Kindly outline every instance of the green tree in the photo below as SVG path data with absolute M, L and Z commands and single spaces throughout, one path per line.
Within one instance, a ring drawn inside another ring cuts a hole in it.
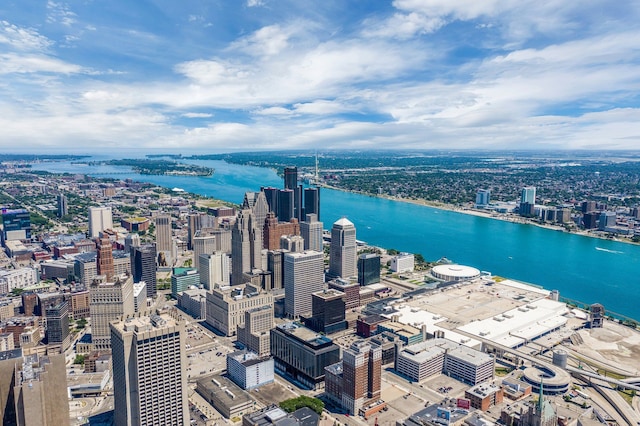
M 289 412 L 293 412 L 302 407 L 307 407 L 311 409 L 321 416 L 324 408 L 324 403 L 319 399 L 306 396 L 303 395 L 298 397 L 287 400 L 281 402 L 279 406 L 285 411 Z
M 73 363 L 76 364 L 84 364 L 85 356 L 80 354 L 77 354 L 75 358 Z

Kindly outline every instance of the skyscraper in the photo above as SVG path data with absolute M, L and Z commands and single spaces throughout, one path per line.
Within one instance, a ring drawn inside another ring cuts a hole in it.
M 293 190 L 293 189 L 297 188 L 298 184 L 298 174 L 297 167 L 293 166 L 289 167 L 285 167 L 284 172 L 284 188 Z
M 133 282 L 145 281 L 147 293 L 147 297 L 155 297 L 157 293 L 156 262 L 156 249 L 155 244 L 147 244 L 137 247 L 133 247 L 131 253 L 131 269 L 133 277 Z
M 62 217 L 68 214 L 68 204 L 67 197 L 63 194 L 58 194 L 57 197 L 57 215 L 58 217 Z
M 199 265 L 200 261 L 200 254 L 213 254 L 216 248 L 215 237 L 210 235 L 204 235 L 196 234 L 193 240 L 193 264 L 196 270 L 200 271 Z
M 315 214 L 317 219 L 320 220 L 320 189 L 321 188 L 317 187 L 304 188 L 304 217 L 309 214 Z
M 199 231 L 204 228 L 215 228 L 217 223 L 217 218 L 204 213 L 196 212 L 198 213 L 192 213 L 188 215 L 188 223 L 187 248 L 192 251 L 193 247 L 193 239 L 195 236 L 197 231 Z
M 476 203 L 475 203 L 477 208 L 483 208 L 489 205 L 490 201 L 490 190 L 484 189 L 478 189 L 476 196 Z
M 312 250 L 322 252 L 323 250 L 323 240 L 322 235 L 323 227 L 323 223 L 317 220 L 317 215 L 314 213 L 306 214 L 305 221 L 300 223 L 300 233 L 304 240 L 304 244 L 305 250 Z
M 381 266 L 380 255 L 373 253 L 367 253 L 359 255 L 358 262 L 357 266 L 358 270 L 358 283 L 363 286 L 380 282 L 380 268 Z
M 261 269 L 262 233 L 257 230 L 255 226 L 255 221 L 250 209 L 243 209 L 239 213 L 232 231 L 232 276 L 231 285 L 237 285 L 244 282 L 243 274 L 255 268 Z
M 28 210 L 22 209 L 10 210 L 2 209 L 3 237 L 4 241 L 18 240 L 31 239 L 31 229 L 30 214 Z
M 295 217 L 295 202 L 294 191 L 289 189 L 285 189 L 278 192 L 278 205 L 277 216 L 279 221 L 283 222 L 287 222 Z
M 158 215 L 155 220 L 156 250 L 158 254 L 162 253 L 165 261 L 170 268 L 173 264 L 174 252 L 172 234 L 171 215 Z
M 341 395 L 342 407 L 347 410 L 350 414 L 354 415 L 358 414 L 359 410 L 370 402 L 379 399 L 381 388 L 382 351 L 381 347 L 373 343 L 361 340 L 356 340 L 351 347 L 343 352 L 342 369 L 342 390 Z
M 285 314 L 292 318 L 311 314 L 312 310 L 312 293 L 323 290 L 324 288 L 324 281 L 323 272 L 324 268 L 323 253 L 314 251 L 307 251 L 300 253 L 284 253 L 284 266 L 283 277 L 285 292 Z
M 107 281 L 111 280 L 115 273 L 113 254 L 112 244 L 109 238 L 99 238 L 97 245 L 97 275 L 104 275 Z
M 271 211 L 277 214 L 278 210 L 278 203 L 279 189 L 271 187 L 262 187 L 260 192 L 264 192 L 267 203 L 270 211 Z
M 130 317 L 134 315 L 135 310 L 134 301 L 133 280 L 131 276 L 124 275 L 116 277 L 112 282 L 98 281 L 94 281 L 89 288 L 91 325 L 92 331 L 92 341 L 95 350 L 107 350 L 111 348 L 109 323 L 124 317 Z
M 125 238 L 125 248 L 124 252 L 131 253 L 131 248 L 134 247 L 139 247 L 141 244 L 140 236 L 139 235 L 134 233 L 129 233 Z
M 307 323 L 308 327 L 318 332 L 329 334 L 347 329 L 347 323 L 345 320 L 345 293 L 339 291 L 334 289 L 326 289 L 312 294 L 312 316 Z
M 535 203 L 536 195 L 536 187 L 530 186 L 526 187 L 524 187 L 521 192 L 521 197 L 520 202 L 523 203 L 528 203 L 532 205 L 536 204 Z
M 112 211 L 110 207 L 89 207 L 89 212 L 88 216 L 89 222 L 89 238 L 98 238 L 100 233 L 106 229 L 112 229 L 113 227 Z
M 341 218 L 333 224 L 331 232 L 330 257 L 330 265 L 329 272 L 330 276 L 346 278 L 357 276 L 357 263 L 356 230 L 354 224 L 345 218 Z
M 248 350 L 255 352 L 260 356 L 265 356 L 270 354 L 270 331 L 274 326 L 274 313 L 272 304 L 256 308 L 246 311 L 244 315 L 244 324 L 237 327 L 238 342 L 244 344 Z
M 208 290 L 212 289 L 216 283 L 217 284 L 227 287 L 230 283 L 230 277 L 229 258 L 226 253 L 218 251 L 212 254 L 201 254 L 199 262 L 200 281 L 204 288 Z
M 69 306 L 68 302 L 64 301 L 55 305 L 45 309 L 45 315 L 47 323 L 46 336 L 48 345 L 53 345 L 60 346 L 62 352 L 68 348 L 70 343 L 69 322 Z
M 246 192 L 244 197 L 242 209 L 250 209 L 255 220 L 256 229 L 262 233 L 265 225 L 265 219 L 269 211 L 269 206 L 264 192 L 261 191 L 257 192 Z
M 115 425 L 148 425 L 187 426 L 189 421 L 186 366 L 187 362 L 185 349 L 186 341 L 184 323 L 179 317 L 166 314 L 143 316 L 112 323 L 110 328 L 112 345 Z

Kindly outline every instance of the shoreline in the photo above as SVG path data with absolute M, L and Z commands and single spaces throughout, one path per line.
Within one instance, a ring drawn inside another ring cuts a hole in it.
M 422 199 L 410 199 L 397 197 L 386 195 L 370 194 L 362 191 L 350 190 L 331 185 L 323 184 L 319 186 L 343 192 L 348 192 L 371 197 L 423 206 L 445 211 L 455 212 L 457 213 L 507 222 L 516 224 L 536 226 L 545 229 L 592 238 L 634 245 L 640 245 L 628 239 L 609 238 L 581 230 L 577 231 L 568 231 L 562 226 L 536 222 L 523 217 L 513 215 L 511 216 L 505 214 L 495 215 L 491 213 L 474 209 L 467 209 L 444 203 L 429 201 Z

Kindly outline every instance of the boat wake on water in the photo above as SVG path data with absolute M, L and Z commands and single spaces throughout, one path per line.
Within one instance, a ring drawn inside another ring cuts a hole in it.
M 615 254 L 624 254 L 624 252 L 620 251 L 612 250 L 604 248 L 599 247 L 595 247 L 596 250 L 601 251 L 602 251 Z

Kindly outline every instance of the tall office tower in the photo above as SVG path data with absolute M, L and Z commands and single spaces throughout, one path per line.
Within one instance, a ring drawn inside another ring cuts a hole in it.
M 237 327 L 244 324 L 245 312 L 252 309 L 265 306 L 270 306 L 273 310 L 273 295 L 269 292 L 263 291 L 259 286 L 248 284 L 231 287 L 216 287 L 206 293 L 206 320 L 207 324 L 223 333 L 225 336 L 233 336 L 237 334 Z
M 347 410 L 350 414 L 354 415 L 358 414 L 360 408 L 365 407 L 370 401 L 379 400 L 381 389 L 382 351 L 381 347 L 373 343 L 361 340 L 356 340 L 349 349 L 343 352 L 342 369 L 343 380 L 342 387 L 342 407 Z
M 2 208 L 3 237 L 4 241 L 20 240 L 31 239 L 31 229 L 30 214 L 28 210 L 24 209 L 8 210 Z
M 285 251 L 281 250 L 269 250 L 267 254 L 267 270 L 272 273 L 272 289 L 279 289 L 283 288 L 284 284 L 283 279 L 284 257 Z
M 243 284 L 244 280 L 243 274 L 251 271 L 252 269 L 261 267 L 261 256 L 262 242 L 261 233 L 255 228 L 255 220 L 252 215 L 251 210 L 247 209 L 243 209 L 239 213 L 232 231 L 232 276 L 231 285 Z
M 215 252 L 215 237 L 208 235 L 200 235 L 200 233 L 197 233 L 193 240 L 193 264 L 196 270 L 200 271 L 199 267 L 200 257 L 201 254 L 211 254 Z
M 244 197 L 242 209 L 250 209 L 255 219 L 256 228 L 262 233 L 264 228 L 266 216 L 269 211 L 269 206 L 264 192 L 261 191 L 257 192 L 246 192 Z
M 97 253 L 97 274 L 105 276 L 107 281 L 111 280 L 115 273 L 113 253 L 112 244 L 109 238 L 100 238 L 97 245 L 98 248 Z
M 199 256 L 200 276 L 200 283 L 208 290 L 213 289 L 215 284 L 226 286 L 230 285 L 230 263 L 228 255 L 223 252 L 216 252 L 212 254 L 202 254 Z
M 100 233 L 106 229 L 112 229 L 113 227 L 112 211 L 110 207 L 89 207 L 89 238 L 98 238 Z
M 302 315 L 307 316 L 311 314 L 312 310 L 312 293 L 323 290 L 324 288 L 324 268 L 323 253 L 314 251 L 307 251 L 302 253 L 286 253 L 284 256 L 284 270 L 283 277 L 285 292 L 285 301 L 284 308 L 285 314 L 292 318 L 296 318 Z
M 581 203 L 581 209 L 582 213 L 587 213 L 595 211 L 597 207 L 597 203 L 594 201 L 585 201 Z
M 490 190 L 484 189 L 480 189 L 477 191 L 476 198 L 476 203 L 475 203 L 477 208 L 483 208 L 489 205 L 490 203 Z
M 125 250 L 123 250 L 127 253 L 131 253 L 131 248 L 134 247 L 139 247 L 141 244 L 140 236 L 138 234 L 134 233 L 129 233 L 125 238 Z
M 380 276 L 381 260 L 380 255 L 372 253 L 366 253 L 360 255 L 358 258 L 358 262 L 357 266 L 358 270 L 358 281 L 359 285 L 364 286 L 380 282 Z
M 217 228 L 217 221 L 216 217 L 208 215 L 204 213 L 192 213 L 188 215 L 188 232 L 187 247 L 189 250 L 193 250 L 193 239 L 198 231 L 204 228 Z
M 294 202 L 295 202 L 293 190 L 286 189 L 278 192 L 278 205 L 277 216 L 279 221 L 284 222 L 288 222 L 295 217 L 295 213 Z
M 215 251 L 221 251 L 230 254 L 231 252 L 231 247 L 232 233 L 230 229 L 217 228 L 209 231 L 209 234 L 215 237 Z
M 305 221 L 300 223 L 300 233 L 304 240 L 305 250 L 312 250 L 322 252 L 323 250 L 323 240 L 322 236 L 323 226 L 322 222 L 318 221 L 318 216 L 314 213 L 306 214 Z
M 268 250 L 274 250 L 280 248 L 280 238 L 284 235 L 300 235 L 300 225 L 297 219 L 292 218 L 290 221 L 280 223 L 273 212 L 269 212 L 265 221 L 264 230 L 263 234 L 265 239 L 264 242 L 264 247 Z
M 335 277 L 350 278 L 348 277 L 357 276 L 357 265 L 356 229 L 353 223 L 345 218 L 341 218 L 333 224 L 331 232 L 330 255 L 330 265 L 329 272 L 330 276 Z
M 310 214 L 315 214 L 318 221 L 320 218 L 320 189 L 321 188 L 317 187 L 304 188 L 304 217 Z
M 297 235 L 283 235 L 280 239 L 280 248 L 287 251 L 292 252 L 304 252 L 304 240 L 301 236 Z
M 115 426 L 139 425 L 156 426 L 185 426 L 189 424 L 188 393 L 186 366 L 187 362 L 185 329 L 184 320 L 165 313 L 160 315 L 143 316 L 112 323 L 110 328 L 112 345 Z
M 139 282 L 143 281 L 146 283 L 147 297 L 155 298 L 157 291 L 156 262 L 156 248 L 155 244 L 145 244 L 145 245 L 133 248 L 131 252 L 131 269 L 133 282 Z
M 158 254 L 162 253 L 161 257 L 163 257 L 168 267 L 172 267 L 174 256 L 174 245 L 172 237 L 172 232 L 171 215 L 158 215 L 155 220 L 156 248 Z
M 267 305 L 246 311 L 244 315 L 244 324 L 237 327 L 238 342 L 242 343 L 247 349 L 256 353 L 260 356 L 266 356 L 270 354 L 270 331 L 274 326 L 274 311 L 272 305 Z
M 91 325 L 92 331 L 92 341 L 95 350 L 108 350 L 111 348 L 109 322 L 133 316 L 135 312 L 134 297 L 133 280 L 131 276 L 123 275 L 116 277 L 112 282 L 106 282 L 94 281 L 89 288 Z
M 36 354 L 11 358 L 9 352 L 0 362 L 0 390 L 0 419 L 4 425 L 38 426 L 56 426 L 69 424 L 69 404 L 67 398 L 67 392 L 60 390 L 66 388 L 66 378 L 65 359 L 64 355 L 50 355 L 44 356 Z
M 62 217 L 68 214 L 68 202 L 67 197 L 63 194 L 58 194 L 57 197 L 57 215 L 58 217 Z
M 70 346 L 69 319 L 69 306 L 68 302 L 64 301 L 53 306 L 48 307 L 44 311 L 47 326 L 46 331 L 47 344 L 49 345 L 60 346 L 62 353 Z
M 600 213 L 598 224 L 599 226 L 599 230 L 605 230 L 609 227 L 612 227 L 616 225 L 617 217 L 615 212 L 609 211 L 604 211 Z
M 532 205 L 536 204 L 535 203 L 536 195 L 536 187 L 530 186 L 526 187 L 524 187 L 521 192 L 521 196 L 520 203 L 528 203 Z
M 345 304 L 345 293 L 339 291 L 334 289 L 326 289 L 312 294 L 312 316 L 309 320 L 307 326 L 313 330 L 319 332 L 326 334 L 330 334 L 344 330 L 348 327 L 345 318 L 346 309 Z
M 294 166 L 290 167 L 284 167 L 284 188 L 293 190 L 298 187 L 298 172 L 297 167 Z
M 279 189 L 272 187 L 261 187 L 261 192 L 263 192 L 269 208 L 269 211 L 277 213 L 278 209 L 278 199 Z

